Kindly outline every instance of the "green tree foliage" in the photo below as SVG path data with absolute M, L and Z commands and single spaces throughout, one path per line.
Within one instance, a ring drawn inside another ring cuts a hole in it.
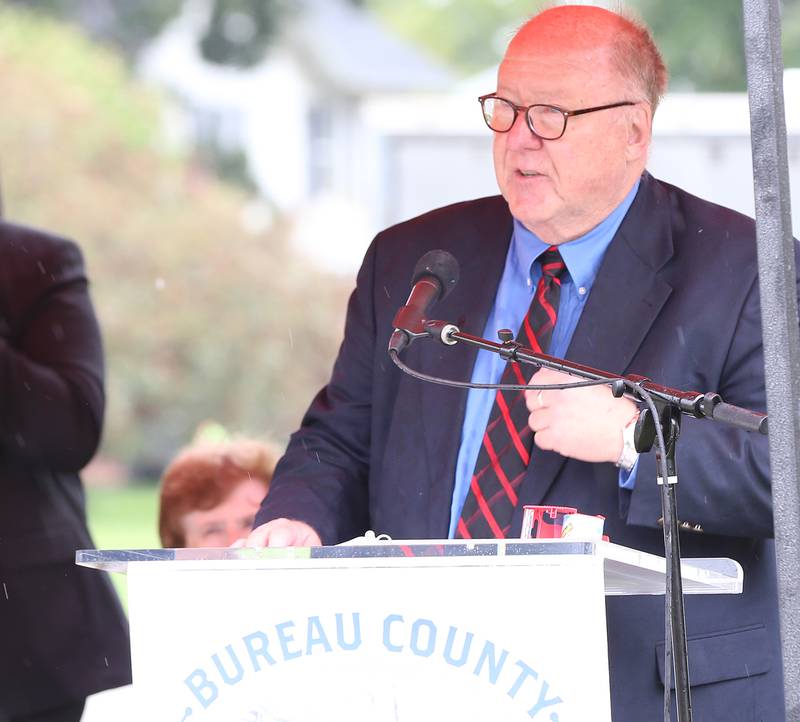
M 137 0 L 133 2 L 122 0 L 0 0 L 11 5 L 17 5 L 49 16 L 68 21 L 80 28 L 93 39 L 107 44 L 122 52 L 129 60 L 134 60 L 141 49 L 181 10 L 184 0 Z M 212 0 L 207 30 L 199 40 L 202 55 L 211 62 L 248 68 L 261 59 L 267 46 L 278 30 L 283 16 L 297 6 L 289 0 Z
M 433 56 L 466 74 L 481 71 L 498 61 L 515 30 L 529 17 L 546 4 L 545 0 L 402 0 L 366 0 L 365 5 L 401 36 L 423 47 Z
M 743 34 L 743 10 L 741 1 L 723 0 L 704 0 L 700 2 L 685 0 L 666 2 L 662 0 L 637 0 L 633 4 L 650 27 L 664 55 L 673 80 L 673 86 L 719 91 L 745 91 L 746 79 Z M 800 0 L 782 0 L 782 26 L 784 63 L 785 67 L 800 66 Z
M 214 418 L 236 432 L 271 435 L 282 441 L 297 422 L 314 391 L 326 380 L 341 334 L 343 306 L 350 283 L 313 272 L 286 244 L 288 221 L 277 222 L 268 233 L 247 231 L 250 199 L 237 189 L 226 186 L 189 161 L 169 156 L 159 148 L 160 99 L 138 89 L 128 76 L 123 61 L 58 23 L 0 6 L 0 94 L 5 100 L 0 119 L 0 160 L 6 217 L 76 238 L 84 250 L 106 345 L 109 401 L 104 447 L 107 455 L 156 470 L 204 419 Z
M 108 44 L 119 50 L 130 60 L 134 60 L 139 52 L 182 8 L 185 0 L 0 0 L 0 4 L 16 5 L 71 22 L 84 30 L 92 38 Z M 211 62 L 241 67 L 248 67 L 260 61 L 266 48 L 280 29 L 282 22 L 287 15 L 302 9 L 297 0 L 210 0 L 208 28 L 199 40 L 202 55 Z M 348 0 L 355 6 L 362 6 L 365 0 Z
M 468 75 L 497 63 L 515 29 L 540 8 L 553 3 L 549 0 L 368 0 L 349 0 L 352 4 L 374 12 L 385 23 L 412 43 L 418 44 L 440 60 Z M 711 90 L 745 90 L 744 54 L 742 38 L 742 2 L 735 0 L 630 0 L 623 4 L 642 17 L 652 29 L 670 68 L 674 86 Z M 5 0 L 73 20 L 93 36 L 111 43 L 131 57 L 180 9 L 183 0 L 140 0 L 132 3 L 119 0 Z M 257 63 L 289 12 L 301 12 L 302 4 L 296 0 L 213 0 L 209 26 L 200 43 L 205 58 L 218 63 L 246 66 Z M 800 67 L 800 0 L 782 0 L 784 65 Z
M 130 59 L 135 57 L 142 47 L 158 33 L 166 22 L 176 14 L 182 5 L 182 0 L 0 0 L 0 4 L 15 5 L 47 15 L 70 21 L 96 40 L 104 42 L 118 49 Z
M 261 0 L 217 0 L 213 6 L 206 33 L 200 40 L 202 55 L 208 60 L 219 64 L 243 67 L 250 67 L 261 60 L 268 45 L 278 31 L 284 15 L 293 8 L 287 3 L 280 0 L 268 2 Z
M 651 28 L 669 66 L 674 87 L 695 87 L 700 90 L 744 90 L 746 86 L 742 32 L 742 3 L 738 0 L 629 0 L 625 5 L 645 20 Z M 498 62 L 513 31 L 539 9 L 553 3 L 539 0 L 369 0 L 365 3 L 402 36 L 425 47 L 429 52 L 465 73 L 474 73 Z M 782 0 L 784 66 L 800 66 L 800 0 Z

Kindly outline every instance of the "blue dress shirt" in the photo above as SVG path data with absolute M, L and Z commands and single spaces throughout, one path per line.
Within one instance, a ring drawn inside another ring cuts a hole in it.
M 639 180 L 610 216 L 584 235 L 558 247 L 569 273 L 563 275 L 557 320 L 551 340 L 549 355 L 564 358 L 607 248 L 622 222 L 639 188 Z M 485 338 L 496 341 L 498 329 L 508 328 L 516 332 L 527 312 L 541 274 L 541 265 L 536 260 L 549 246 L 514 218 L 514 228 L 503 272 L 494 303 L 483 332 Z M 496 394 L 495 390 L 469 389 L 456 470 L 454 491 L 452 500 L 449 536 L 453 538 L 470 483 L 486 426 Z M 484 350 L 479 350 L 471 379 L 475 383 L 499 383 L 506 361 L 497 354 Z M 631 474 L 620 474 L 620 485 L 632 489 L 635 478 L 635 467 Z

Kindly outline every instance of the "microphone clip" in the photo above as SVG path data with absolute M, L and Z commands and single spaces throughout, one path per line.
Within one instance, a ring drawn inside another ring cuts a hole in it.
M 396 327 L 393 333 L 389 344 L 388 351 L 398 353 L 416 339 L 432 337 L 447 345 L 456 345 L 459 341 L 452 335 L 460 333 L 460 329 L 452 323 L 438 320 L 423 320 L 412 328 L 404 328 Z M 396 325 L 400 315 L 399 311 L 394 320 Z
M 452 335 L 460 333 L 460 329 L 455 325 L 451 323 L 439 320 L 426 320 L 423 324 L 427 336 L 435 338 L 445 345 L 456 345 L 459 341 Z

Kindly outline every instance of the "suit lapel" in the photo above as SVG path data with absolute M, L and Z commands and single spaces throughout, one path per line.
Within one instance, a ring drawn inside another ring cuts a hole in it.
M 502 273 L 513 228 L 511 217 L 504 200 L 498 196 L 486 212 L 477 217 L 469 232 L 457 240 L 451 250 L 459 260 L 460 278 L 458 285 L 448 297 L 433 310 L 433 318 L 454 322 L 465 333 L 482 335 Z M 421 422 L 423 426 L 430 479 L 429 527 L 432 534 L 440 535 L 448 529 L 456 465 L 466 404 L 467 391 L 436 384 L 419 384 L 422 411 Z M 417 368 L 427 374 L 460 381 L 470 380 L 477 353 L 476 348 L 463 343 L 448 347 L 433 341 L 418 342 Z
M 572 339 L 567 355 L 568 359 L 600 370 L 621 373 L 625 372 L 671 292 L 671 286 L 659 277 L 659 269 L 672 257 L 672 230 L 665 196 L 655 180 L 645 173 L 636 199 L 606 253 Z M 536 449 L 523 488 L 525 503 L 539 504 L 547 494 L 567 459 L 557 454 Z M 522 509 L 518 507 L 514 522 L 521 525 Z

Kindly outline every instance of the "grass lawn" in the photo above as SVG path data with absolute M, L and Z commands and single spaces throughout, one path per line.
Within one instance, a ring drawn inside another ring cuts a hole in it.
M 154 485 L 138 485 L 129 487 L 112 489 L 100 488 L 87 488 L 87 509 L 89 526 L 97 549 L 145 549 L 160 548 L 157 527 L 158 501 L 158 488 Z M 112 573 L 111 578 L 122 600 L 127 609 L 127 592 L 125 575 Z

